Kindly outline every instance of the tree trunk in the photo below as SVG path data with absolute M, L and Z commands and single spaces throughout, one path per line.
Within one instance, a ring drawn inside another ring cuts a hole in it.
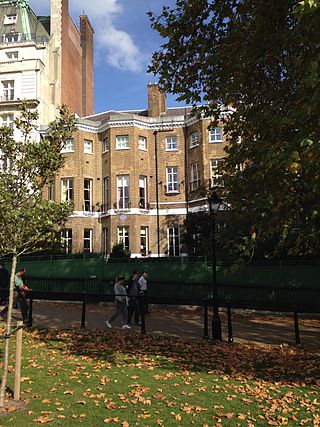
M 13 255 L 10 279 L 9 301 L 7 317 L 6 330 L 5 334 L 7 338 L 5 340 L 4 352 L 3 361 L 3 371 L 1 380 L 0 395 L 0 409 L 4 406 L 6 386 L 8 373 L 9 357 L 10 334 L 11 328 L 12 314 L 14 294 L 14 278 L 16 269 L 17 261 L 17 255 Z

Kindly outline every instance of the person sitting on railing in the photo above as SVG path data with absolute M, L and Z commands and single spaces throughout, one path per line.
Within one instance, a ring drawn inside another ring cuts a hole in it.
M 3 290 L 7 290 L 9 289 L 10 281 L 9 273 L 7 269 L 6 269 L 4 264 L 1 260 L 0 265 L 0 289 Z M 7 302 L 7 297 L 3 295 L 0 296 L 0 301 L 4 303 L 5 307 L 0 313 L 0 317 L 4 319 L 5 319 L 7 311 L 8 311 Z
M 25 276 L 26 270 L 22 266 L 15 275 L 14 280 L 15 291 L 17 292 L 17 298 L 20 305 L 21 313 L 24 324 L 28 324 L 29 320 L 28 315 L 28 305 L 26 296 L 28 295 L 26 294 L 32 290 L 26 285 L 25 280 Z

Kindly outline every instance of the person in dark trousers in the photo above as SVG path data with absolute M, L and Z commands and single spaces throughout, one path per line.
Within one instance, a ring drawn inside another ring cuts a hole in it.
M 148 308 L 147 295 L 147 289 L 148 285 L 147 280 L 148 275 L 147 272 L 143 272 L 138 282 L 139 286 L 139 296 L 140 310 L 145 314 L 149 314 Z
M 116 307 L 116 311 L 112 314 L 110 318 L 105 321 L 105 323 L 108 328 L 112 328 L 112 323 L 118 316 L 122 315 L 122 329 L 132 329 L 128 324 L 127 298 L 126 289 L 124 284 L 126 279 L 122 276 L 119 276 L 116 281 L 114 287 Z
M 140 312 L 139 297 L 139 293 L 138 272 L 134 271 L 132 274 L 127 286 L 127 294 L 129 299 L 128 314 L 128 322 L 130 325 L 132 318 L 132 317 L 134 313 L 135 325 L 140 325 Z
M 0 289 L 3 290 L 8 290 L 10 285 L 10 278 L 8 270 L 5 267 L 4 263 L 0 260 Z M 0 295 L 0 300 L 5 306 L 5 307 L 0 313 L 0 317 L 4 319 L 5 319 L 7 311 L 8 311 L 7 302 L 8 298 L 4 295 Z
M 14 283 L 15 291 L 17 292 L 18 300 L 20 306 L 22 318 L 24 323 L 28 324 L 29 320 L 28 316 L 28 312 L 27 293 L 32 290 L 26 285 L 25 279 L 25 275 L 26 271 L 22 266 L 15 275 L 14 279 Z

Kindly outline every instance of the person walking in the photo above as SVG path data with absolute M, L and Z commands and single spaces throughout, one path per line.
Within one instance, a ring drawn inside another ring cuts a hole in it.
M 132 329 L 128 324 L 127 296 L 126 291 L 124 284 L 126 279 L 122 276 L 119 276 L 116 280 L 114 287 L 116 307 L 116 311 L 104 322 L 108 328 L 112 328 L 112 323 L 118 316 L 122 315 L 122 329 Z
M 139 295 L 138 271 L 133 271 L 133 272 L 127 286 L 127 294 L 129 299 L 128 314 L 128 322 L 130 325 L 133 314 L 134 314 L 135 324 L 136 325 L 140 325 L 140 321 L 139 316 L 140 316 Z
M 139 286 L 139 294 L 140 310 L 145 314 L 149 314 L 148 308 L 147 295 L 147 291 L 148 285 L 147 280 L 148 274 L 147 272 L 143 272 L 138 282 Z

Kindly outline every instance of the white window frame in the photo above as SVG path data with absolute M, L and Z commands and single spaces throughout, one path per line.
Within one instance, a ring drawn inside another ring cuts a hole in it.
M 14 116 L 15 115 L 7 113 L 9 114 L 2 114 L 1 117 L 1 126 L 6 127 L 8 127 L 13 130 L 14 126 Z
M 109 138 L 107 137 L 105 137 L 102 142 L 103 146 L 102 150 L 104 150 L 101 152 L 105 153 L 109 151 Z
M 103 180 L 103 203 L 102 210 L 103 212 L 107 212 L 109 208 L 109 177 L 104 177 Z
M 10 101 L 14 100 L 14 94 L 15 84 L 14 80 L 3 80 L 2 83 L 2 100 L 5 101 Z
M 90 178 L 84 178 L 84 202 L 83 209 L 84 207 L 84 212 L 92 212 L 92 207 L 93 201 L 92 203 L 93 184 L 93 180 Z M 85 185 L 90 184 L 87 186 Z
M 191 168 L 190 175 L 191 173 L 190 180 L 190 185 L 191 191 L 193 191 L 197 190 L 200 186 L 200 175 L 199 164 L 200 163 L 196 162 L 192 164 L 191 163 Z
M 178 139 L 176 135 L 174 135 L 166 137 L 166 151 L 177 151 L 178 149 Z
M 122 150 L 129 149 L 129 136 L 127 135 L 120 135 L 116 136 L 116 149 L 118 150 Z
M 126 210 L 130 208 L 130 176 L 128 175 L 119 175 L 116 177 L 117 181 L 117 209 L 122 210 Z
M 87 228 L 85 228 L 83 234 L 83 252 L 86 253 L 92 253 L 93 251 L 93 229 Z M 85 242 L 86 242 L 89 241 L 89 247 L 87 250 L 85 247 Z M 90 234 L 89 235 L 89 237 L 86 237 L 86 233 Z
M 61 238 L 62 246 L 63 244 L 65 251 L 63 252 L 68 253 L 72 253 L 72 229 L 65 229 L 61 231 Z
M 130 250 L 129 231 L 129 227 L 127 226 L 118 226 L 117 229 L 117 240 L 118 244 L 123 243 L 123 245 L 126 250 Z
M 174 226 L 172 227 L 168 227 L 167 229 L 168 249 L 168 255 L 171 256 L 180 256 L 181 251 L 180 232 L 180 227 L 178 226 Z
M 147 176 L 140 175 L 139 178 L 139 208 L 142 209 L 147 209 Z
M 178 167 L 176 166 L 170 166 L 166 167 L 166 192 L 169 193 L 179 193 L 179 180 Z
M 9 15 L 5 15 L 3 25 L 11 25 L 16 23 L 17 21 L 17 14 L 7 14 Z
M 61 151 L 61 153 L 70 153 L 75 151 L 74 148 L 74 139 L 72 138 L 68 138 L 63 144 Z
M 87 154 L 93 154 L 93 141 L 88 139 L 84 139 L 84 153 Z
M 199 146 L 199 134 L 196 130 L 196 132 L 193 132 L 190 136 L 190 141 L 189 148 L 193 148 L 197 146 Z
M 149 227 L 147 226 L 141 226 L 140 229 L 140 245 L 141 255 L 143 256 L 147 256 L 149 253 Z
M 9 61 L 13 61 L 18 60 L 19 56 L 19 52 L 17 51 L 8 51 L 7 53 L 6 51 L 6 56 Z
M 64 202 L 69 201 L 73 201 L 74 195 L 74 182 L 73 178 L 61 178 L 61 201 Z
M 223 131 L 222 127 L 216 127 L 209 130 L 209 143 L 222 143 L 223 141 Z
M 139 136 L 138 141 L 138 149 L 141 150 L 146 151 L 147 149 L 147 138 L 144 136 Z
M 221 170 L 221 166 L 222 166 L 225 159 L 223 158 L 216 158 L 210 160 L 210 184 L 211 188 L 216 187 L 224 188 L 225 184 L 224 185 L 223 174 L 223 170 Z

